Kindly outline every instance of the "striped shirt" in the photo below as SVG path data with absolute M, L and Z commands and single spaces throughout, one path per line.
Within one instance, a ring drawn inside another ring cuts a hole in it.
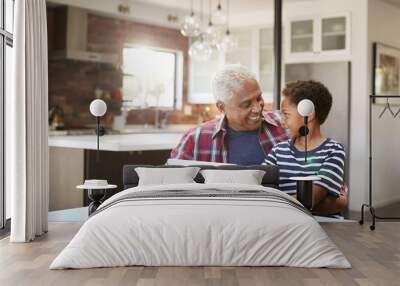
M 192 160 L 225 163 L 229 163 L 228 153 L 229 139 L 227 128 L 228 128 L 228 123 L 225 117 L 211 120 L 204 123 L 187 131 L 183 136 L 177 147 L 172 150 L 170 157 L 175 159 Z M 263 111 L 263 118 L 262 125 L 257 135 L 259 141 L 261 145 L 265 157 L 271 150 L 273 146 L 277 143 L 284 141 L 288 139 L 286 131 L 282 126 L 280 113 L 276 111 Z
M 266 164 L 279 166 L 280 170 L 280 174 L 279 189 L 289 194 L 296 194 L 296 182 L 288 178 L 295 176 L 308 176 L 315 175 L 319 176 L 321 180 L 312 182 L 316 185 L 320 186 L 329 192 L 328 194 L 338 197 L 343 184 L 345 153 L 343 146 L 339 143 L 331 139 L 328 139 L 318 147 L 312 150 L 308 151 L 307 158 L 307 164 L 304 163 L 305 152 L 297 150 L 292 139 L 275 145 L 265 160 Z

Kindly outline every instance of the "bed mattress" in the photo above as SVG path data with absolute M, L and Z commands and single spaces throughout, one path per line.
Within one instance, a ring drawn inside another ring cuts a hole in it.
M 136 265 L 153 266 L 277 266 L 350 268 L 350 264 L 342 253 L 331 240 L 313 217 L 298 201 L 276 189 L 252 185 L 226 184 L 201 184 L 199 183 L 135 187 L 121 192 L 108 199 L 99 208 L 84 224 L 72 240 L 51 264 L 50 269 L 109 267 Z

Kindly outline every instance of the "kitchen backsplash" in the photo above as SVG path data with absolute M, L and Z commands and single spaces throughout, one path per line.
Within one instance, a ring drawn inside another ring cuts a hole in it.
M 106 125 L 112 125 L 114 115 L 120 112 L 121 102 L 120 97 L 116 96 L 122 87 L 122 73 L 120 68 L 116 65 L 64 59 L 65 60 L 49 60 L 49 107 L 59 106 L 63 112 L 63 122 L 66 128 L 81 128 L 95 123 L 94 119 L 89 112 L 89 104 L 95 97 L 95 90 L 101 93 L 108 105 L 108 112 L 103 121 Z M 171 29 L 111 18 L 89 14 L 88 19 L 87 50 L 95 52 L 121 54 L 123 46 L 128 43 L 182 51 L 184 56 L 183 93 L 183 106 L 187 105 L 188 81 L 188 39 L 182 36 L 178 30 Z M 194 124 L 213 117 L 218 113 L 214 105 L 190 105 L 191 115 L 186 115 L 182 110 L 167 112 L 167 124 Z M 127 119 L 127 124 L 154 124 L 154 110 L 130 110 Z M 49 45 L 49 53 L 59 39 L 54 31 L 54 14 L 50 7 L 48 14 L 49 33 L 48 37 Z

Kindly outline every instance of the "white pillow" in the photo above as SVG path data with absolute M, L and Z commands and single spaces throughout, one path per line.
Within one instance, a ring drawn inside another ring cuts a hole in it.
M 244 184 L 257 185 L 261 185 L 263 177 L 266 172 L 262 170 L 219 170 L 211 169 L 209 170 L 203 170 L 200 172 L 204 178 L 206 183 L 227 183 Z
M 199 165 L 220 166 L 223 165 L 234 165 L 236 164 L 224 163 L 211 162 L 205 161 L 187 160 L 170 158 L 170 159 L 167 160 L 166 165 L 188 166 Z
M 134 169 L 138 175 L 139 179 L 138 186 L 158 185 L 173 184 L 195 183 L 194 179 L 201 168 L 197 167 L 193 167 L 173 168 L 154 168 L 138 167 Z

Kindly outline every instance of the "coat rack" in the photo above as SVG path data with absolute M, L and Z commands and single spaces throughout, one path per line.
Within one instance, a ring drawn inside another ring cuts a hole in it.
M 370 230 L 375 230 L 375 223 L 376 219 L 385 220 L 396 220 L 400 219 L 400 217 L 383 217 L 376 215 L 375 208 L 373 207 L 372 196 L 372 164 L 373 163 L 372 158 L 372 105 L 375 101 L 375 99 L 382 98 L 386 99 L 386 103 L 384 108 L 378 117 L 379 119 L 388 111 L 393 118 L 400 117 L 400 107 L 398 111 L 394 112 L 390 106 L 389 99 L 392 98 L 400 99 L 400 96 L 396 95 L 385 96 L 377 95 L 370 95 L 369 108 L 369 204 L 363 204 L 361 208 L 361 218 L 359 222 L 361 226 L 364 222 L 364 211 L 365 207 L 369 209 L 372 217 L 372 225 L 370 225 Z

